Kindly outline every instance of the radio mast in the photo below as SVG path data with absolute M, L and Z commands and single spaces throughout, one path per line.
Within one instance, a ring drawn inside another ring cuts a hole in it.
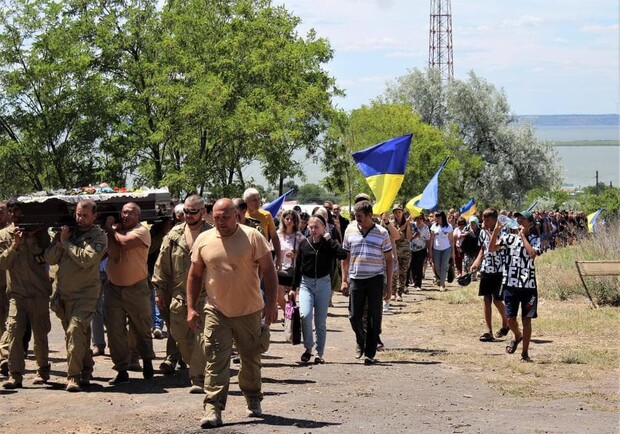
M 451 4 L 451 0 L 431 0 L 429 38 L 429 68 L 438 69 L 443 83 L 450 80 L 454 77 L 453 58 L 452 25 Z

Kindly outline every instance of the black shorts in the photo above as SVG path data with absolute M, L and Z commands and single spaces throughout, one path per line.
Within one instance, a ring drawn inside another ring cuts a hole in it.
M 506 308 L 506 316 L 510 318 L 516 318 L 520 307 L 521 307 L 521 316 L 524 318 L 537 318 L 537 304 L 538 300 L 537 289 L 529 289 L 513 288 L 504 286 L 502 291 Z
M 478 296 L 484 296 L 491 295 L 495 299 L 501 299 L 500 295 L 502 284 L 502 273 L 492 274 L 481 273 L 480 280 Z

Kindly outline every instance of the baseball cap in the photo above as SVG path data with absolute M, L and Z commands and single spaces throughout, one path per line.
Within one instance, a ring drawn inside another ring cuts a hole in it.
M 401 204 L 394 204 L 393 209 L 393 211 L 398 210 L 404 211 L 402 210 L 404 210 Z
M 527 211 L 523 211 L 521 212 L 517 212 L 513 214 L 515 218 L 516 217 L 523 217 L 529 220 L 533 220 L 533 216 L 531 212 Z

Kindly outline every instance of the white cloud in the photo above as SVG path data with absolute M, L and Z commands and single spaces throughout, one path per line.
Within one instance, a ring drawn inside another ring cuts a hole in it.
M 592 25 L 582 26 L 579 30 L 584 33 L 600 34 L 603 33 L 617 33 L 620 28 L 617 22 L 616 24 L 606 25 Z
M 533 26 L 536 27 L 540 26 L 544 22 L 543 18 L 535 16 L 528 15 L 524 15 L 516 19 L 509 20 L 505 20 L 501 22 L 500 27 L 518 28 L 525 27 L 529 27 Z

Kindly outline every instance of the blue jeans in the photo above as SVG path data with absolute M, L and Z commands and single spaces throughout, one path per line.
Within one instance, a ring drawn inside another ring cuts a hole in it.
M 151 289 L 151 296 L 150 296 L 152 316 L 152 329 L 157 329 L 162 330 L 163 326 L 163 321 L 160 314 L 159 309 L 155 301 L 155 293 L 154 289 Z
M 314 324 L 316 331 L 316 351 L 318 356 L 322 357 L 324 353 L 326 338 L 326 320 L 332 291 L 330 274 L 316 279 L 305 276 L 302 276 L 299 295 L 299 303 L 304 346 L 307 350 L 311 350 L 314 346 L 312 320 L 314 316 Z
M 435 272 L 439 278 L 439 285 L 443 287 L 446 281 L 450 258 L 452 249 L 451 247 L 444 250 L 438 250 L 432 247 L 433 265 L 434 263 Z

